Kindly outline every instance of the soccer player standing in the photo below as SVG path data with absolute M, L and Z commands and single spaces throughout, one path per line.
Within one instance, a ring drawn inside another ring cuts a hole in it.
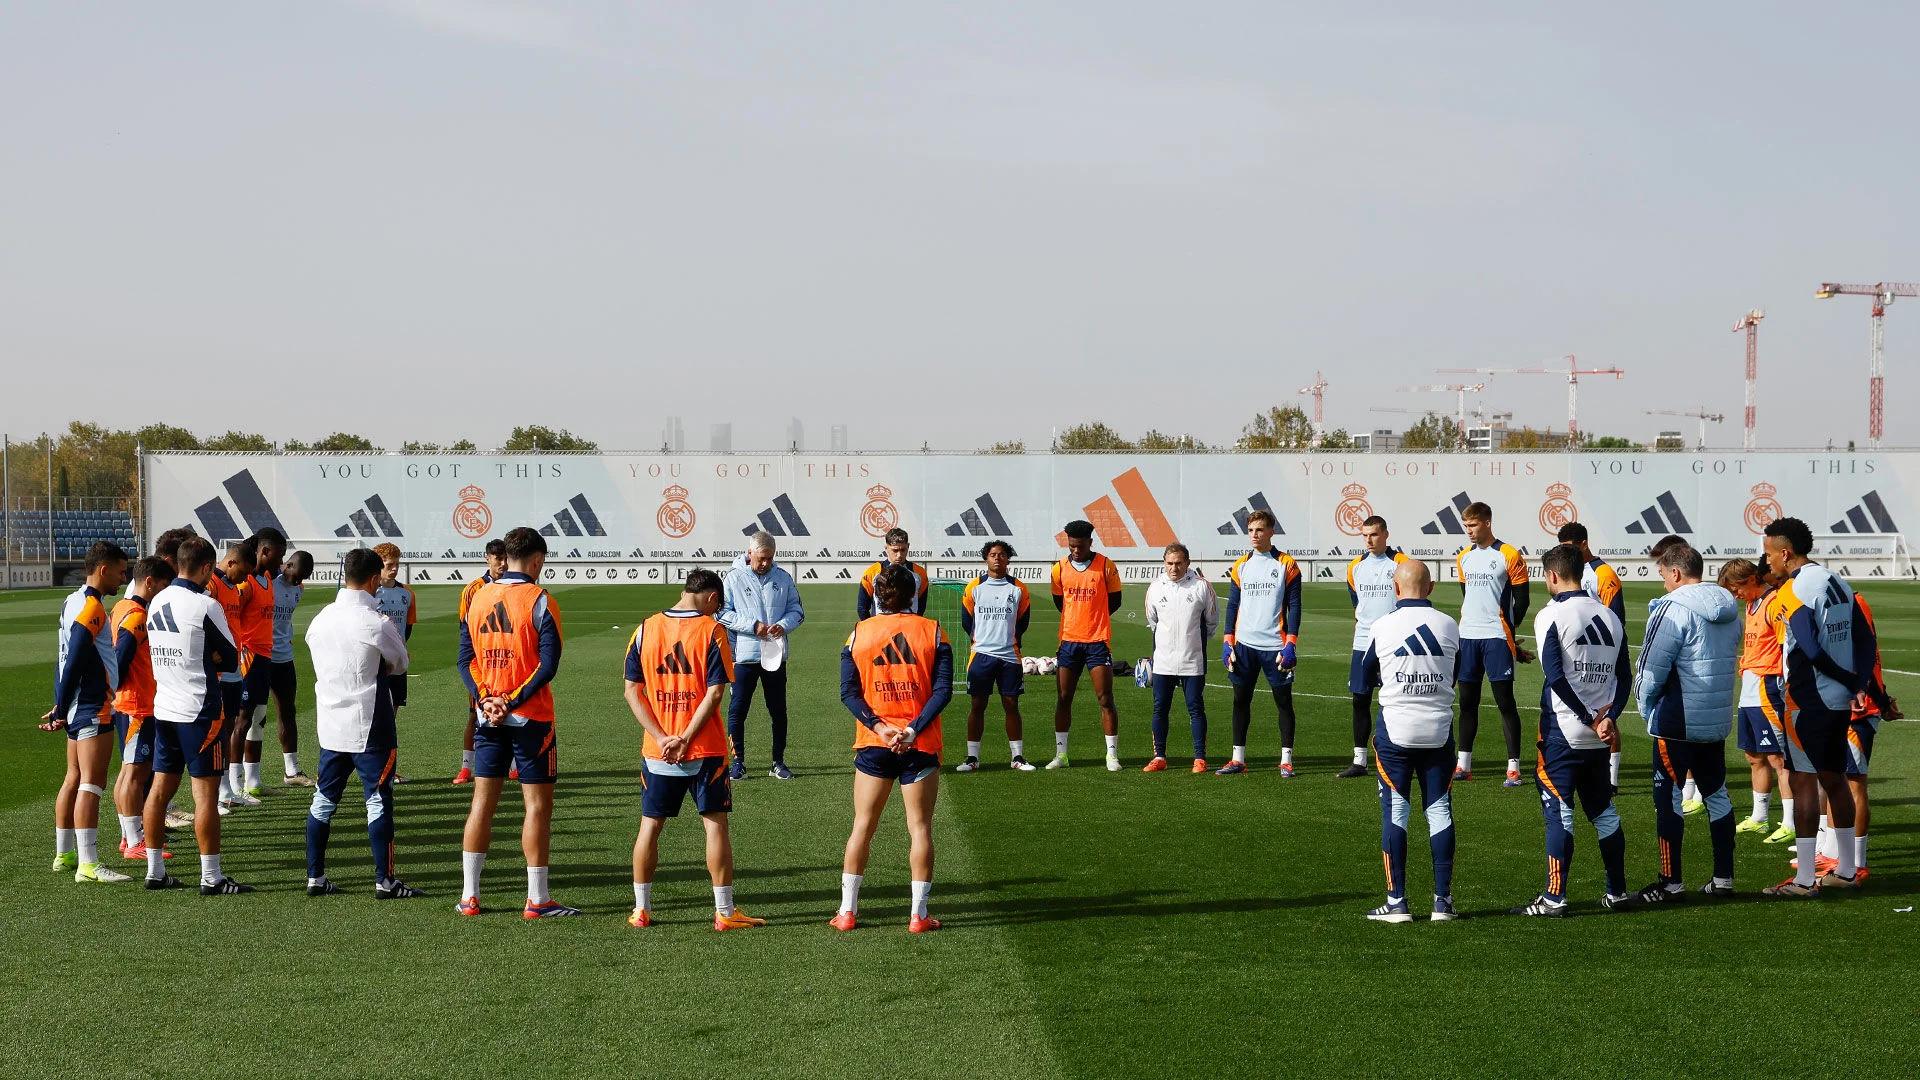
M 1822 887 L 1855 887 L 1856 845 L 1840 843 L 1836 870 L 1816 877 L 1815 859 L 1820 815 L 1819 795 L 1825 793 L 1829 821 L 1842 836 L 1854 828 L 1853 798 L 1845 777 L 1848 723 L 1859 684 L 1857 605 L 1849 584 L 1810 558 L 1812 533 L 1801 519 L 1782 517 L 1766 525 L 1764 547 L 1769 567 L 1784 580 L 1779 591 L 1784 608 L 1786 631 L 1782 645 L 1785 689 L 1784 721 L 1791 786 L 1796 801 L 1795 814 L 1797 867 L 1795 877 L 1762 891 L 1770 897 L 1815 898 Z
M 1872 660 L 1866 687 L 1856 695 L 1850 713 L 1846 775 L 1854 803 L 1854 827 L 1852 836 L 1836 836 L 1837 844 L 1853 843 L 1856 854 L 1856 880 L 1864 882 L 1868 874 L 1867 850 L 1869 827 L 1868 778 L 1871 753 L 1882 717 L 1898 721 L 1904 716 L 1886 688 L 1873 615 L 1863 594 L 1855 593 L 1855 601 L 1859 611 L 1860 640 L 1855 654 Z
M 1379 717 L 1372 736 L 1382 814 L 1382 850 L 1387 880 L 1387 902 L 1367 913 L 1370 920 L 1401 924 L 1414 919 L 1406 897 L 1406 867 L 1412 788 L 1417 776 L 1428 830 L 1434 877 L 1434 897 L 1430 921 L 1450 921 L 1456 917 L 1450 891 L 1456 843 L 1450 793 L 1454 760 L 1452 713 L 1460 640 L 1457 621 L 1434 608 L 1429 598 L 1433 587 L 1430 570 L 1422 560 L 1398 560 L 1394 570 L 1395 608 L 1371 621 L 1373 632 L 1363 656 L 1361 677 L 1380 690 Z
M 297 673 L 293 650 L 294 615 L 304 594 L 304 582 L 311 576 L 313 565 L 311 553 L 297 549 L 286 556 L 280 573 L 271 579 L 274 604 L 272 651 L 265 664 L 267 689 L 276 709 L 279 741 L 283 751 L 284 782 L 289 786 L 312 787 L 314 782 L 300 770 L 298 755 L 298 733 L 296 721 Z
M 911 893 L 910 934 L 938 930 L 941 925 L 928 911 L 934 861 L 932 825 L 939 778 L 942 741 L 940 714 L 952 695 L 952 650 L 939 623 L 904 611 L 917 587 L 909 570 L 890 566 L 874 578 L 877 615 L 858 624 L 842 653 L 841 693 L 843 702 L 856 719 L 852 830 L 844 853 L 840 908 L 830 924 L 843 933 L 857 928 L 858 901 L 873 838 L 896 781 L 900 785 L 910 841 Z
M 165 871 L 166 807 L 178 789 L 183 770 L 190 776 L 195 808 L 193 824 L 200 853 L 202 896 L 234 895 L 253 891 L 224 874 L 221 864 L 221 822 L 216 807 L 224 774 L 224 726 L 229 716 L 227 698 L 237 695 L 238 684 L 221 682 L 221 676 L 238 671 L 240 653 L 221 601 L 210 592 L 209 584 L 217 578 L 212 544 L 192 535 L 179 541 L 175 556 L 176 578 L 152 599 L 147 623 L 149 652 L 155 680 L 155 713 L 154 781 L 143 810 L 147 860 L 146 889 L 181 888 L 183 883 Z
M 332 818 L 351 778 L 357 773 L 363 789 L 368 836 L 375 869 L 375 899 L 384 900 L 414 898 L 425 894 L 397 878 L 394 867 L 395 813 L 392 782 L 397 759 L 397 725 L 386 676 L 406 671 L 410 658 L 399 627 L 377 610 L 373 594 L 382 573 L 380 558 L 372 551 L 357 548 L 344 554 L 341 587 L 332 603 L 315 614 L 305 636 L 314 669 L 317 735 L 321 748 L 317 782 L 306 823 L 307 896 L 330 895 L 340 890 L 325 873 Z
M 1248 514 L 1247 531 L 1253 548 L 1230 567 L 1223 651 L 1233 695 L 1232 706 L 1233 743 L 1231 761 L 1217 772 L 1222 776 L 1244 773 L 1252 700 L 1257 680 L 1264 674 L 1276 705 L 1281 743 L 1280 769 L 1282 777 L 1293 778 L 1292 748 L 1297 725 L 1292 695 L 1298 633 L 1301 619 L 1301 572 L 1292 557 L 1271 544 L 1276 519 L 1264 509 Z
M 1373 622 L 1396 608 L 1398 602 L 1396 580 L 1398 565 L 1407 559 L 1403 553 L 1389 546 L 1387 522 L 1375 514 L 1363 520 L 1360 533 L 1366 550 L 1348 564 L 1346 576 L 1355 623 L 1348 686 L 1351 699 L 1353 757 L 1350 765 L 1337 775 L 1341 778 L 1366 777 L 1366 748 L 1374 726 L 1373 707 L 1374 685 L 1364 676 L 1363 663 L 1370 648 Z M 1450 705 L 1454 693 L 1450 683 L 1447 697 Z M 1427 578 L 1430 592 L 1431 572 Z M 1449 723 L 1448 738 L 1452 737 Z
M 1784 758 L 1785 735 L 1781 727 L 1782 695 L 1780 634 L 1783 628 L 1774 622 L 1773 586 L 1765 569 L 1750 560 L 1735 557 L 1722 566 L 1718 581 L 1743 605 L 1743 642 L 1740 666 L 1741 689 L 1739 698 L 1737 743 L 1748 761 L 1753 795 L 1753 812 L 1736 825 L 1736 833 L 1768 833 L 1770 802 L 1776 780 L 1783 799 L 1782 827 L 1764 838 L 1765 843 L 1781 843 L 1793 838 L 1793 803 Z
M 1572 545 L 1579 551 L 1583 561 L 1582 590 L 1611 609 L 1625 623 L 1626 618 L 1624 589 L 1617 572 L 1610 564 L 1592 554 L 1587 527 L 1580 522 L 1571 522 L 1558 529 L 1557 542 Z M 1610 757 L 1610 775 L 1613 786 L 1618 789 L 1621 757 L 1617 749 Z
M 1146 620 L 1154 642 L 1150 664 L 1153 699 L 1152 725 L 1153 755 L 1143 772 L 1165 771 L 1170 709 L 1174 690 L 1181 690 L 1189 717 L 1193 752 L 1192 773 L 1206 772 L 1207 720 L 1204 703 L 1206 644 L 1220 624 L 1217 597 L 1211 584 L 1190 564 L 1189 548 L 1176 542 L 1166 547 L 1163 557 L 1165 572 L 1150 585 L 1145 600 Z
M 862 621 L 876 613 L 872 592 L 872 582 L 886 566 L 901 566 L 915 576 L 918 584 L 910 609 L 912 614 L 924 614 L 930 585 L 929 575 L 925 567 L 912 563 L 909 558 L 910 538 L 906 530 L 896 527 L 887 531 L 884 536 L 884 558 L 874 563 L 865 570 L 859 583 L 856 608 L 856 621 Z
M 729 776 L 737 781 L 745 779 L 745 722 L 756 688 L 763 687 L 771 725 L 772 763 L 769 774 L 775 779 L 790 780 L 794 776 L 784 759 L 788 731 L 786 651 L 790 648 L 790 636 L 805 620 L 804 608 L 790 572 L 775 564 L 775 540 L 762 530 L 750 538 L 748 550 L 732 565 L 724 579 L 725 599 L 718 619 L 728 628 L 735 662 L 733 695 L 729 705 L 727 727 L 734 757 Z
M 245 592 L 256 561 L 257 542 L 250 540 L 228 543 L 218 568 L 206 582 L 206 593 L 221 606 L 229 634 L 239 650 L 239 661 L 233 669 L 219 672 L 218 681 L 223 747 L 219 812 L 224 815 L 233 807 L 254 807 L 260 805 L 259 799 L 244 792 L 243 771 L 239 763 L 244 751 L 245 729 L 245 675 L 249 660 L 246 645 L 251 627 Z
M 1526 562 L 1517 549 L 1493 536 L 1493 510 L 1481 501 L 1467 505 L 1460 515 L 1471 542 L 1456 555 L 1456 569 L 1463 592 L 1460 619 L 1462 646 L 1459 679 L 1460 746 L 1454 780 L 1472 780 L 1472 754 L 1478 731 L 1482 677 L 1489 683 L 1500 715 L 1508 757 L 1504 787 L 1520 787 L 1520 726 L 1513 686 L 1515 662 L 1530 663 L 1533 658 L 1514 636 L 1530 606 L 1530 585 Z
M 1691 775 L 1704 796 L 1713 853 L 1713 877 L 1701 891 L 1709 896 L 1727 896 L 1733 893 L 1735 822 L 1725 780 L 1725 741 L 1733 716 L 1742 634 L 1737 604 L 1726 588 L 1702 582 L 1703 560 L 1699 552 L 1685 543 L 1668 548 L 1655 562 L 1667 594 L 1649 611 L 1638 677 L 1638 707 L 1653 740 L 1654 798 L 1660 859 L 1659 878 L 1637 896 L 1643 904 L 1685 899 L 1682 854 L 1685 825 L 1680 803 L 1682 777 Z
M 242 587 L 242 622 L 239 628 L 243 650 L 243 721 L 236 735 L 229 771 L 230 782 L 234 781 L 233 771 L 238 770 L 241 790 L 254 799 L 263 796 L 261 769 L 266 713 L 272 685 L 272 658 L 275 642 L 277 610 L 276 581 L 281 574 L 285 545 L 284 535 L 277 529 L 268 528 L 258 531 L 249 541 L 255 545 L 255 566 Z
M 136 563 L 128 581 L 128 595 L 115 605 L 109 620 L 119 679 L 113 703 L 113 723 L 123 762 L 113 790 L 121 837 L 119 849 L 123 858 L 144 862 L 143 804 L 151 783 L 154 740 L 154 679 L 147 639 L 147 604 L 176 576 L 170 564 L 155 556 L 147 556 Z
M 1566 898 L 1574 848 L 1574 800 L 1596 830 L 1606 878 L 1605 909 L 1621 908 L 1631 900 L 1625 877 L 1625 835 L 1616 809 L 1608 765 L 1609 750 L 1619 741 L 1618 715 L 1631 696 L 1630 656 L 1623 621 L 1580 588 L 1582 561 L 1576 548 L 1562 544 L 1548 551 L 1542 562 L 1552 599 L 1536 616 L 1534 628 L 1544 675 L 1536 772 L 1546 830 L 1547 870 L 1545 888 L 1535 900 L 1512 911 L 1525 916 L 1562 917 L 1569 913 Z
M 677 606 L 648 618 L 631 638 L 626 658 L 624 697 L 643 733 L 642 818 L 633 851 L 634 910 L 627 923 L 638 930 L 652 925 L 651 889 L 659 858 L 659 839 L 667 820 L 677 816 L 689 793 L 705 828 L 707 864 L 713 889 L 715 931 L 729 931 L 765 925 L 737 908 L 733 896 L 734 866 L 728 821 L 732 808 L 728 750 L 722 725 L 716 718 L 732 675 L 728 635 L 714 617 L 724 599 L 721 578 L 709 570 L 690 571 Z
M 500 538 L 489 539 L 484 548 L 486 570 L 463 587 L 457 606 L 456 627 L 464 626 L 473 595 L 482 587 L 498 579 L 505 569 L 505 544 Z M 454 786 L 471 783 L 474 758 L 474 736 L 477 717 L 477 703 L 470 700 L 464 721 L 463 746 L 460 766 L 451 782 Z
M 1051 596 L 1060 617 L 1056 678 L 1055 738 L 1057 755 L 1045 766 L 1050 770 L 1069 767 L 1068 749 L 1072 705 L 1083 670 L 1088 674 L 1098 701 L 1106 744 L 1107 770 L 1117 773 L 1122 768 L 1118 753 L 1117 711 L 1114 698 L 1111 649 L 1111 616 L 1121 605 L 1123 589 L 1119 571 L 1109 558 L 1092 550 L 1093 524 L 1077 519 L 1064 526 L 1068 555 L 1054 564 L 1051 573 Z
M 518 527 L 505 535 L 507 567 L 498 580 L 477 590 L 462 629 L 456 660 L 470 697 L 477 701 L 483 724 L 477 730 L 472 801 L 463 836 L 463 892 L 457 911 L 466 916 L 480 915 L 479 884 L 492 837 L 493 820 L 509 768 L 516 769 L 524 808 L 522 843 L 527 869 L 528 897 L 522 916 L 528 919 L 579 915 L 580 911 L 553 901 L 549 889 L 551 819 L 557 767 L 556 713 L 551 685 L 562 660 L 562 631 L 559 607 L 538 581 L 548 552 L 544 538 L 532 528 Z
M 113 705 L 121 670 L 113 642 L 114 629 L 105 603 L 123 587 L 127 564 L 125 552 L 115 544 L 103 541 L 90 545 L 85 560 L 86 582 L 66 598 L 61 618 L 53 707 L 41 718 L 44 730 L 66 729 L 66 771 L 55 801 L 56 852 L 52 868 L 58 872 L 72 871 L 76 882 L 124 882 L 128 877 L 100 864 L 98 849 L 99 806 L 112 756 L 114 726 Z
M 1013 771 L 1030 772 L 1036 768 L 1024 758 L 1023 723 L 1018 701 L 1024 691 L 1021 660 L 1021 643 L 1030 622 L 1031 608 L 1028 587 L 1008 572 L 1014 549 L 1003 539 L 985 543 L 980 553 L 987 570 L 968 583 L 962 595 L 960 621 L 972 644 L 965 674 L 970 701 L 967 723 L 967 758 L 954 769 L 959 773 L 979 770 L 986 709 L 996 692 L 1002 703 Z

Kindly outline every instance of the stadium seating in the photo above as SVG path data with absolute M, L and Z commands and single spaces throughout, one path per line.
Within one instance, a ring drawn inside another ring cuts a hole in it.
M 139 550 L 132 519 L 128 512 L 121 510 L 18 510 L 0 512 L 0 529 L 16 558 L 29 561 L 47 559 L 50 555 L 56 561 L 80 561 L 93 542 L 104 540 L 116 543 L 131 554 Z

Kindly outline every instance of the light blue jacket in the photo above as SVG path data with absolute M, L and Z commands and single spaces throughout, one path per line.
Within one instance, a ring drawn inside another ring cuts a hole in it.
M 1737 603 L 1728 591 L 1712 583 L 1687 584 L 1651 602 L 1640 666 L 1638 706 L 1653 737 L 1701 742 L 1723 741 L 1730 733 L 1739 684 L 1738 665 L 1744 636 Z
M 760 655 L 760 639 L 753 633 L 756 622 L 779 624 L 789 635 L 803 623 L 805 613 L 792 576 L 775 562 L 765 574 L 757 574 L 750 568 L 746 556 L 741 555 L 724 577 L 725 601 L 717 618 L 730 631 L 733 656 L 737 663 L 758 662 Z

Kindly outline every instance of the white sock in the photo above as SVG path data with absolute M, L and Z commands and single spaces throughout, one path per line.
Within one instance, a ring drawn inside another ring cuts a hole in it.
M 1610 783 L 1617 788 L 1619 781 L 1620 770 L 1622 753 L 1616 751 L 1610 754 Z
M 1796 837 L 1797 864 L 1794 882 L 1803 886 L 1812 886 L 1816 880 L 1814 866 L 1817 841 L 1815 837 Z
M 1117 754 L 1118 744 L 1118 735 L 1107 735 L 1105 738 L 1106 749 L 1110 755 Z
M 966 757 L 972 759 L 977 759 L 981 753 L 982 742 L 970 740 L 966 744 Z
M 76 829 L 75 834 L 79 859 L 82 864 L 97 864 L 99 860 L 97 839 L 98 835 L 98 828 Z
M 220 854 L 201 854 L 200 859 L 202 884 L 216 884 L 222 879 L 221 858 Z
M 733 886 L 714 886 L 713 890 L 715 910 L 716 914 L 722 916 L 730 916 L 734 914 L 735 908 L 733 896 Z
M 1856 866 L 1860 869 L 1865 869 L 1868 865 L 1867 857 L 1868 841 L 1868 835 L 1861 834 L 1854 837 L 1855 857 Z
M 306 879 L 309 887 L 323 885 L 327 883 L 327 878 L 323 875 L 319 877 L 309 877 Z
M 283 753 L 283 765 L 285 775 L 290 777 L 300 774 L 300 767 L 297 753 Z
M 1472 767 L 1472 753 L 1469 751 L 1457 752 L 1457 762 L 1456 769 L 1470 772 Z
M 1355 746 L 1353 749 L 1353 764 L 1357 766 L 1364 766 L 1366 762 L 1366 751 L 1364 746 Z
M 1056 756 L 1065 757 L 1067 753 L 1068 741 L 1068 733 L 1062 732 L 1056 732 Z
M 1684 783 L 1683 794 L 1683 801 L 1699 801 L 1700 796 L 1697 785 L 1691 777 Z
M 1520 763 L 1518 758 L 1509 758 L 1507 764 L 1507 768 L 1510 773 L 1514 772 L 1518 772 Z
M 1756 791 L 1752 793 L 1753 801 L 1753 808 L 1750 819 L 1765 823 L 1769 819 L 1770 793 Z
M 1245 746 L 1236 745 L 1232 747 L 1231 758 L 1233 762 L 1245 764 Z
M 1816 853 L 1830 857 L 1837 857 L 1837 845 L 1835 839 L 1835 832 L 1832 827 L 1828 815 L 1822 815 L 1817 836 Z
M 482 871 L 488 855 L 483 852 L 462 851 L 463 887 L 463 898 L 477 898 Z
M 531 903 L 542 904 L 552 901 L 549 891 L 549 867 L 534 867 L 530 866 L 526 868 L 528 887 L 528 898 Z
M 1292 748 L 1283 746 L 1281 754 L 1281 764 L 1291 764 L 1292 760 Z
M 474 750 L 463 750 L 461 757 L 461 768 L 471 770 L 474 763 Z
M 928 918 L 928 903 L 932 883 L 928 881 L 911 881 L 912 904 L 911 915 L 917 918 Z
M 1009 742 L 1010 757 L 1017 758 L 1024 758 L 1024 741 L 1016 739 Z
M 244 790 L 243 766 L 240 762 L 229 763 L 226 774 L 228 788 L 231 793 L 238 794 Z
M 635 881 L 633 885 L 635 910 L 650 910 L 651 882 L 641 882 Z
M 56 828 L 56 855 L 62 855 L 76 851 L 75 830 Z
M 1795 825 L 1795 801 L 1791 796 L 1783 795 L 1782 800 L 1783 813 L 1782 824 L 1791 827 Z
M 243 772 L 246 788 L 251 789 L 261 786 L 261 769 L 262 763 L 257 761 L 243 762 Z
M 1838 861 L 1836 872 L 1843 877 L 1851 877 L 1855 874 L 1857 867 L 1856 858 L 1857 854 L 1856 837 L 1849 836 L 1842 839 L 1846 842 L 1838 842 L 1836 857 Z
M 842 873 L 840 913 L 855 913 L 858 909 L 859 893 L 863 879 L 862 875 Z
M 141 820 L 138 816 L 117 815 L 122 842 L 130 846 L 141 843 Z
M 162 880 L 167 876 L 165 866 L 163 850 L 156 846 L 149 846 L 147 850 L 147 878 L 153 880 Z

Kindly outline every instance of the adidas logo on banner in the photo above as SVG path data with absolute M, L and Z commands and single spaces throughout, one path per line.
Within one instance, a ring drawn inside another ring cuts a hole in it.
M 684 675 L 693 673 L 693 667 L 685 649 L 684 642 L 676 641 L 672 651 L 665 656 L 663 661 L 656 670 L 656 674 L 666 675 L 675 674 Z
M 1272 510 L 1263 492 L 1257 491 L 1248 497 L 1246 506 L 1234 512 L 1231 519 L 1218 527 L 1217 532 L 1221 535 L 1246 535 L 1248 519 L 1252 511 L 1264 511 L 1271 514 Z M 1279 526 L 1276 515 L 1275 535 L 1284 535 L 1284 528 Z
M 1590 621 L 1588 625 L 1576 640 L 1577 644 L 1593 646 L 1612 646 L 1616 644 L 1610 631 L 1600 617 L 1596 615 Z
M 400 537 L 404 534 L 379 494 L 374 494 L 364 499 L 364 509 L 356 509 L 349 517 L 349 521 L 334 530 L 335 537 Z
M 839 580 L 850 580 L 852 576 L 851 572 L 847 569 L 843 567 L 834 577 Z
M 1857 505 L 1847 511 L 1843 519 L 1834 523 L 1829 531 L 1836 533 L 1897 533 L 1898 530 L 1877 490 L 1868 492 Z
M 449 572 L 447 580 L 451 582 L 464 580 L 463 575 L 460 571 L 456 569 Z
M 1012 535 L 1012 530 L 999 509 L 991 493 L 984 493 L 974 501 L 973 506 L 963 511 L 957 521 L 945 528 L 944 533 L 949 536 L 974 536 L 979 537 Z
M 1105 495 L 1082 508 L 1086 518 L 1092 525 L 1102 545 L 1109 548 L 1162 547 L 1178 541 L 1178 537 L 1137 466 L 1113 478 L 1112 485 L 1135 525 L 1142 531 L 1137 541 L 1110 495 Z M 1063 532 L 1056 535 L 1056 542 L 1063 547 L 1067 544 Z
M 815 558 L 821 558 L 823 559 L 832 557 L 832 550 L 828 548 L 824 547 L 815 554 Z
M 608 535 L 594 509 L 582 492 L 569 500 L 568 507 L 560 510 L 554 516 L 554 523 L 543 526 L 539 531 L 544 536 L 562 535 L 575 537 L 583 535 L 601 537 Z
M 1464 535 L 1465 531 L 1459 515 L 1473 501 L 1467 493 L 1463 491 L 1455 495 L 1448 506 L 1442 508 L 1437 514 L 1435 520 L 1421 527 L 1421 532 L 1426 535 L 1438 535 L 1443 534 Z
M 1407 637 L 1403 646 L 1395 650 L 1394 655 L 1403 657 L 1412 656 L 1426 656 L 1445 657 L 1444 647 L 1428 627 L 1420 624 L 1416 629 L 1416 633 Z
M 889 666 L 918 663 L 905 634 L 895 634 L 873 662 L 875 666 Z
M 955 558 L 959 557 L 954 549 L 950 547 L 943 551 L 941 558 Z
M 484 632 L 490 633 L 509 634 L 514 632 L 513 624 L 503 602 L 497 601 L 493 609 L 481 622 L 480 629 Z
M 691 558 L 707 558 L 709 557 L 703 548 L 696 548 L 691 554 Z
M 286 533 L 285 529 L 250 470 L 243 470 L 226 479 L 222 487 L 245 526 L 244 531 L 219 495 L 196 507 L 194 512 L 201 527 L 201 532 L 209 541 L 237 540 L 263 528 L 271 527 Z
M 817 580 L 819 577 L 818 569 L 809 567 L 801 576 L 802 580 Z
M 773 500 L 772 506 L 758 513 L 756 521 L 741 528 L 742 535 L 751 536 L 762 530 L 772 536 L 811 536 L 810 532 L 788 494 L 782 493 Z
M 1625 525 L 1625 532 L 1637 535 L 1647 534 L 1656 535 L 1689 533 L 1693 531 L 1689 522 L 1679 506 L 1672 490 L 1661 492 L 1654 505 L 1642 510 L 1639 520 Z

